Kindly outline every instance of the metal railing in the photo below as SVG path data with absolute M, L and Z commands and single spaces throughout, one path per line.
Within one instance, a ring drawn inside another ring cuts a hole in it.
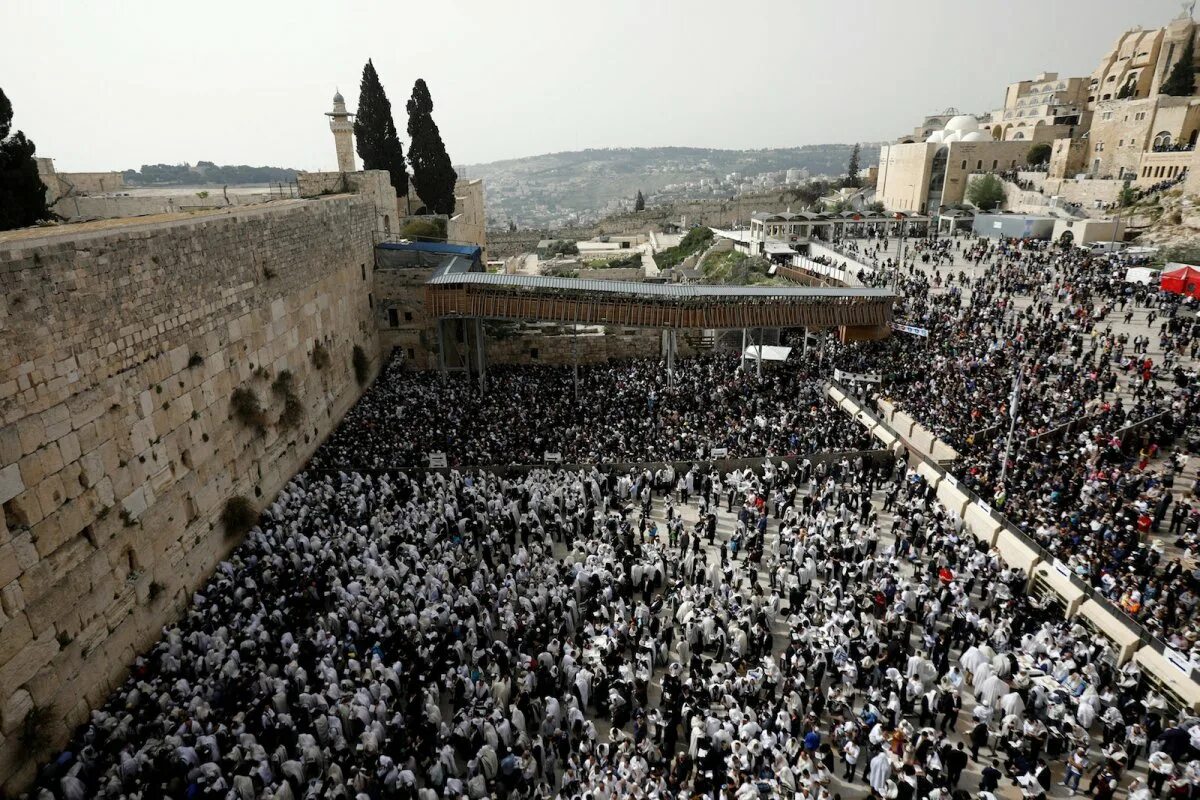
M 1039 562 L 1053 564 L 1059 560 L 1054 554 L 1024 532 L 1005 515 L 997 510 L 926 454 L 910 447 L 908 451 L 911 456 L 924 463 L 943 479 L 951 478 L 953 486 L 998 524 L 1001 528 L 1035 553 Z M 1118 605 L 1110 600 L 1092 584 L 1081 579 L 1072 572 L 1064 576 L 1087 599 L 1092 600 L 1121 624 L 1143 644 L 1152 648 L 1161 655 L 1170 647 L 1162 639 L 1155 635 Z M 902 437 L 875 412 L 860 405 L 859 412 L 892 435 L 899 441 L 903 441 Z M 1172 413 L 1164 412 L 1130 425 L 1121 430 L 1126 432 L 1137 430 Z M 843 386 L 830 380 L 829 384 L 848 397 L 852 395 Z M 1200 684 L 1200 674 L 1194 669 L 1186 674 L 1195 683 Z

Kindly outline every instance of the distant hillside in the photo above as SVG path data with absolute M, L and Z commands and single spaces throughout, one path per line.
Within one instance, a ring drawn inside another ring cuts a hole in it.
M 512 221 L 523 227 L 555 227 L 594 220 L 630 205 L 640 189 L 650 205 L 686 199 L 727 198 L 750 189 L 782 185 L 786 170 L 801 170 L 812 176 L 845 174 L 852 144 L 830 144 L 788 148 L 756 150 L 726 150 L 680 147 L 599 149 L 565 152 L 459 167 L 460 175 L 484 179 L 489 223 L 498 228 Z M 859 163 L 863 169 L 878 163 L 878 145 L 863 145 Z
M 293 169 L 266 166 L 260 167 L 244 165 L 219 165 L 206 161 L 198 161 L 195 167 L 186 163 L 177 165 L 162 164 L 142 165 L 140 170 L 124 170 L 123 175 L 125 183 L 130 186 L 216 184 L 230 185 L 287 182 L 294 181 L 297 171 Z

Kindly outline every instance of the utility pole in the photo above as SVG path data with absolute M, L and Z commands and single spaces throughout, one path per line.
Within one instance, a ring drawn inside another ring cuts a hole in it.
M 1023 372 L 1023 364 L 1021 364 L 1015 376 L 1012 392 L 1009 411 L 1010 415 L 1010 426 L 1005 448 L 998 484 L 1002 487 L 1005 482 L 1009 459 L 1016 428 L 1020 399 L 1020 389 Z

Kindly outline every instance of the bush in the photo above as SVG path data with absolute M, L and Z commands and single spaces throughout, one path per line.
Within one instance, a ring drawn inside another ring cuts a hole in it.
M 1026 157 L 1026 161 L 1029 165 L 1038 166 L 1048 163 L 1052 154 L 1052 148 L 1050 144 L 1046 143 L 1039 143 L 1032 146 L 1029 150 Z
M 413 219 L 405 223 L 399 232 L 402 238 L 419 240 L 430 239 L 445 241 L 447 237 L 446 220 L 437 217 L 428 219 Z
M 204 363 L 204 357 L 197 353 L 192 353 L 187 363 L 189 369 L 198 367 Z
M 227 535 L 240 538 L 250 531 L 258 521 L 258 513 L 249 500 L 242 496 L 236 496 L 228 499 L 225 504 L 222 514 L 221 519 Z
M 273 393 L 280 397 L 284 397 L 293 392 L 293 376 L 290 370 L 284 369 L 278 374 L 271 387 Z
M 234 416 L 241 422 L 249 427 L 263 428 L 265 424 L 265 414 L 259 398 L 253 390 L 243 387 L 237 387 L 231 397 L 231 406 Z
M 284 408 L 279 417 L 279 425 L 284 428 L 294 428 L 302 421 L 304 414 L 304 407 L 299 397 L 294 393 L 290 393 L 285 396 L 284 403 Z
M 311 359 L 315 367 L 319 370 L 325 369 L 330 363 L 330 357 L 326 348 L 321 342 L 315 342 L 311 356 Z
M 280 371 L 272 385 L 272 392 L 277 396 L 282 398 L 284 402 L 284 408 L 280 415 L 278 422 L 281 427 L 288 428 L 293 428 L 303 419 L 304 413 L 303 404 L 294 389 L 294 381 L 293 374 L 287 369 Z
M 359 345 L 355 345 L 352 352 L 352 364 L 356 380 L 360 386 L 365 385 L 369 374 L 369 361 L 364 350 Z
M 1006 198 L 1004 187 L 1000 180 L 995 175 L 987 174 L 971 182 L 967 190 L 967 199 L 978 208 L 983 211 L 989 211 L 1002 205 Z
M 655 262 L 659 268 L 664 270 L 676 266 L 687 258 L 703 249 L 714 236 L 712 230 L 706 227 L 698 227 L 690 230 L 676 246 L 662 251 L 654 256 Z

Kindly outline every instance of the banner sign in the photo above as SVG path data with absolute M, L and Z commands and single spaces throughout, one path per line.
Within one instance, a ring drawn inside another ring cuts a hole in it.
M 835 369 L 834 374 L 835 380 L 840 382 L 845 381 L 857 381 L 869 383 L 880 383 L 881 379 L 878 373 L 861 373 L 845 372 Z
M 1170 647 L 1164 647 L 1163 654 L 1167 661 L 1186 674 L 1190 674 L 1192 669 L 1188 658 L 1184 653 Z
M 903 332 L 922 337 L 928 337 L 930 333 L 929 329 L 892 321 L 891 325 L 892 329 L 899 332 Z
M 427 455 L 429 468 L 446 468 L 448 464 L 445 452 L 427 453 Z
M 728 448 L 712 448 L 710 452 L 713 459 L 723 458 L 727 457 L 728 452 Z
M 544 460 L 548 463 L 561 463 L 562 457 L 560 452 L 554 452 L 546 451 L 544 454 Z

